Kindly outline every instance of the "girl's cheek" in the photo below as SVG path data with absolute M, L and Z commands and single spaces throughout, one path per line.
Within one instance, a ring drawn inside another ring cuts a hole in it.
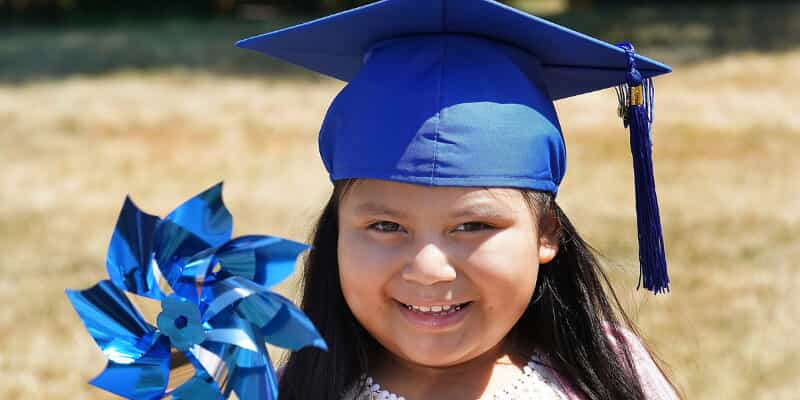
M 398 263 L 398 252 L 396 248 L 376 241 L 366 235 L 355 232 L 341 232 L 339 240 L 339 271 L 343 294 L 348 305 L 358 320 L 364 325 L 371 328 L 369 316 L 377 314 L 383 315 L 386 305 L 385 301 L 386 291 L 393 279 Z
M 391 272 L 401 258 L 402 252 L 402 244 L 396 240 L 386 240 L 386 238 L 379 238 L 365 230 L 348 230 L 340 234 L 339 246 L 340 268 L 356 270 L 360 273 L 380 275 Z
M 509 234 L 497 236 L 475 248 L 466 256 L 461 264 L 463 272 L 492 304 L 505 304 L 510 309 L 520 302 L 527 307 L 528 295 L 532 293 L 536 283 L 538 272 L 537 254 L 527 238 Z

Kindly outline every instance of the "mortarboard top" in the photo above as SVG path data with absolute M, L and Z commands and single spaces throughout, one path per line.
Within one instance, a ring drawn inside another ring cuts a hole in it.
M 385 0 L 237 42 L 237 46 L 262 52 L 317 72 L 350 82 L 330 107 L 320 135 L 320 152 L 332 180 L 356 177 L 369 177 L 432 185 L 505 186 L 531 188 L 556 192 L 565 171 L 565 152 L 552 100 L 624 84 L 628 67 L 625 50 L 490 0 Z M 671 71 L 666 65 L 636 55 L 640 72 L 646 78 Z M 398 42 L 380 57 L 369 57 L 374 46 Z
M 331 179 L 373 178 L 436 186 L 476 186 L 528 188 L 556 193 L 566 169 L 566 151 L 553 100 L 625 84 L 637 86 L 655 76 L 672 71 L 668 66 L 633 53 L 631 49 L 612 45 L 490 0 L 385 0 L 315 20 L 239 41 L 236 46 L 257 51 L 347 82 L 328 110 L 319 135 L 319 151 Z M 636 124 L 646 115 L 638 108 L 631 108 L 632 133 L 646 130 L 647 139 L 634 150 L 641 247 L 643 242 L 656 253 L 639 258 L 663 258 L 663 246 L 653 184 L 651 164 L 637 164 L 636 152 L 649 159 L 649 122 Z M 666 284 L 649 285 L 646 278 L 645 287 L 663 290 Z M 641 242 L 643 229 L 655 235 Z M 639 98 L 629 93 L 626 106 L 638 105 L 630 99 Z M 653 216 L 657 224 L 648 227 Z
M 615 86 L 624 82 L 627 69 L 626 53 L 616 46 L 491 0 L 384 0 L 298 25 L 241 40 L 236 45 L 242 48 L 251 49 L 344 81 L 350 81 L 362 67 L 364 55 L 373 44 L 388 39 L 425 34 L 450 33 L 472 35 L 510 44 L 526 51 L 540 60 L 542 67 L 542 77 L 553 100 Z M 669 66 L 637 55 L 638 69 L 645 78 L 671 72 Z

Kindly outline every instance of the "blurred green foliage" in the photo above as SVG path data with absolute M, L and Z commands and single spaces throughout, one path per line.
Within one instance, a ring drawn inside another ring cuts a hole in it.
M 0 0 L 0 15 L 26 20 L 44 20 L 55 21 L 72 18 L 91 18 L 112 14 L 116 16 L 188 15 L 198 16 L 227 15 L 252 12 L 259 14 L 282 13 L 310 15 L 334 12 L 355 7 L 376 1 L 377 0 L 172 0 L 164 2 L 131 0 Z
M 0 30 L 5 26 L 36 24 L 42 25 L 67 24 L 105 24 L 122 21 L 159 19 L 176 17 L 197 19 L 229 17 L 251 20 L 268 20 L 295 16 L 299 19 L 323 15 L 371 3 L 378 0 L 172 0 L 168 1 L 110 0 L 0 0 Z M 672 7 L 696 9 L 702 12 L 709 8 L 724 10 L 734 8 L 760 7 L 773 8 L 777 6 L 796 4 L 797 0 L 772 0 L 768 2 L 752 0 L 671 0 L 667 2 L 658 0 L 497 0 L 542 16 L 563 13 L 596 12 L 614 8 L 626 14 L 629 9 L 648 8 L 661 10 Z
M 296 13 L 309 15 L 334 12 L 370 3 L 377 0 L 172 0 L 164 2 L 128 0 L 0 0 L 0 16 L 28 19 L 43 19 L 51 21 L 74 17 L 104 16 L 109 14 L 129 16 L 189 14 L 197 16 L 222 15 L 230 15 L 243 10 L 260 10 L 266 12 Z M 611 4 L 662 5 L 667 2 L 657 0 L 559 0 L 568 9 L 583 9 Z M 703 4 L 717 4 L 721 6 L 727 6 L 746 3 L 764 3 L 756 0 L 672 0 L 668 3 Z M 528 3 L 549 3 L 554 0 L 527 0 Z M 515 3 L 515 0 L 499 0 L 506 3 Z
M 179 1 L 164 3 L 174 12 L 158 11 L 155 3 L 119 0 L 112 7 L 100 0 L 85 0 L 83 8 L 95 3 L 95 13 L 78 10 L 79 4 L 61 0 L 58 7 L 74 7 L 48 17 L 42 7 L 37 15 L 32 9 L 18 8 L 16 12 L 62 22 L 58 23 L 4 23 L 0 19 L 0 82 L 17 82 L 120 71 L 140 71 L 170 69 L 185 69 L 235 75 L 293 75 L 311 78 L 316 75 L 268 57 L 256 57 L 233 46 L 235 40 L 308 20 L 313 15 L 291 12 L 252 3 L 242 3 L 232 0 L 227 4 Z M 800 3 L 739 3 L 723 6 L 711 4 L 679 4 L 666 2 L 660 5 L 596 4 L 590 8 L 577 8 L 546 14 L 547 19 L 609 42 L 630 41 L 643 53 L 675 66 L 696 63 L 743 51 L 770 52 L 791 50 L 800 46 Z M 535 13 L 544 0 L 517 0 L 510 2 L 515 6 Z M 296 7 L 313 0 L 272 0 L 273 7 Z M 177 11 L 191 3 L 206 5 L 182 13 Z M 11 8 L 9 0 L 0 0 L 0 12 Z M 40 0 L 34 4 L 41 7 L 54 1 Z M 18 0 L 21 4 L 31 0 Z
M 255 57 L 232 46 L 238 39 L 294 24 L 309 19 L 308 15 L 258 14 L 259 10 L 243 10 L 251 16 L 239 15 L 203 18 L 189 15 L 160 15 L 156 18 L 89 19 L 89 23 L 35 24 L 0 24 L 0 81 L 24 81 L 41 78 L 56 78 L 79 74 L 105 73 L 122 70 L 138 70 L 180 68 L 232 74 L 296 73 L 311 76 L 294 67 L 267 57 Z M 628 6 L 618 5 L 570 10 L 546 16 L 550 20 L 609 42 L 631 41 L 644 53 L 673 65 L 698 62 L 719 57 L 731 52 L 750 51 L 766 52 L 791 50 L 800 44 L 800 4 L 740 4 L 735 6 L 693 5 Z M 517 1 L 513 5 L 524 7 L 531 2 Z
M 132 17 L 173 15 L 208 16 L 230 15 L 242 12 L 268 13 L 315 14 L 341 10 L 369 3 L 375 0 L 172 0 L 164 2 L 131 0 L 0 0 L 0 15 L 26 21 L 60 21 L 74 18 L 87 19 L 112 15 L 116 17 Z

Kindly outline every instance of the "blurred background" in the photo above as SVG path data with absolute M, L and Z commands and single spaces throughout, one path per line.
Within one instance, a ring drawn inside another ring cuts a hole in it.
M 331 189 L 317 152 L 316 137 L 325 109 L 342 84 L 232 46 L 236 40 L 363 3 L 337 0 L 203 1 L 0 0 L 0 245 L 0 398 L 113 399 L 85 383 L 102 370 L 106 362 L 64 296 L 64 288 L 85 288 L 106 277 L 104 261 L 113 226 L 126 193 L 145 211 L 163 216 L 182 201 L 224 179 L 224 198 L 234 217 L 234 234 L 275 234 L 304 242 Z M 601 250 L 622 302 L 678 387 L 689 399 L 799 399 L 800 395 L 800 342 L 794 336 L 800 326 L 800 156 L 800 98 L 794 92 L 800 85 L 800 6 L 797 2 L 545 0 L 507 3 L 610 42 L 633 41 L 639 52 L 670 64 L 676 72 L 656 80 L 655 169 L 672 281 L 672 294 L 657 297 L 635 289 L 638 273 L 632 170 L 627 135 L 616 115 L 616 97 L 612 89 L 557 102 L 569 151 L 569 167 L 558 201 L 588 241 Z M 291 297 L 296 287 L 291 281 L 279 289 Z

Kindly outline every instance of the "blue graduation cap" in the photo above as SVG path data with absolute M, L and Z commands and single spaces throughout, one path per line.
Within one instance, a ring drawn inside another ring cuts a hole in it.
M 667 65 L 635 54 L 631 45 L 612 45 L 491 0 L 384 0 L 316 20 L 239 41 L 236 46 L 257 51 L 347 82 L 330 106 L 319 134 L 319 149 L 330 179 L 371 178 L 434 186 L 479 186 L 527 188 L 557 193 L 566 169 L 565 145 L 553 101 L 609 87 L 617 87 L 624 124 L 630 127 L 634 163 L 642 279 L 645 287 L 657 293 L 668 290 L 665 255 L 652 170 L 650 130 L 652 119 L 652 85 L 649 78 L 672 71 Z

